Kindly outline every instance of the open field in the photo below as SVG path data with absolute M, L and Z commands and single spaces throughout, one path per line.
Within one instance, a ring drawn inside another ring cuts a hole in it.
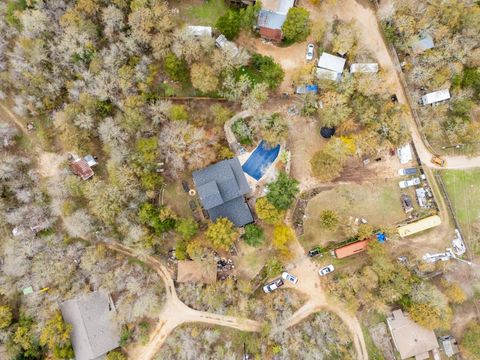
M 224 0 L 209 0 L 207 1 L 175 1 L 172 5 L 181 9 L 180 12 L 186 15 L 185 22 L 191 25 L 214 26 L 218 18 L 224 14 L 228 8 Z
M 334 210 L 339 214 L 341 224 L 347 224 L 352 220 L 359 217 L 364 218 L 375 227 L 392 226 L 406 217 L 401 206 L 400 197 L 400 190 L 396 181 L 389 180 L 380 182 L 373 183 L 340 185 L 334 189 L 327 191 L 321 193 L 311 200 L 308 205 L 306 210 L 305 227 L 305 233 L 301 240 L 306 249 L 318 245 L 324 245 L 332 241 L 340 241 L 345 239 L 346 237 L 340 226 L 336 231 L 330 231 L 321 228 L 318 220 L 321 212 L 327 209 Z
M 447 170 L 441 172 L 448 193 L 464 235 L 470 243 L 468 244 L 477 255 L 480 250 L 480 244 L 478 234 L 480 223 L 480 170 L 469 170 L 465 171 L 459 170 Z

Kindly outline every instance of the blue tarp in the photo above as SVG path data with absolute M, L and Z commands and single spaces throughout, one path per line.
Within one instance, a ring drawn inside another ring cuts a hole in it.
M 385 242 L 386 241 L 386 237 L 385 233 L 377 233 L 376 236 L 377 240 L 381 243 Z
M 304 85 L 302 86 L 298 86 L 296 90 L 296 93 L 299 94 L 313 93 L 317 93 L 318 91 L 318 86 L 316 85 Z
M 252 177 L 256 180 L 260 180 L 265 173 L 278 156 L 280 149 L 280 145 L 271 148 L 262 140 L 255 150 L 253 152 L 248 159 L 243 165 L 243 171 Z

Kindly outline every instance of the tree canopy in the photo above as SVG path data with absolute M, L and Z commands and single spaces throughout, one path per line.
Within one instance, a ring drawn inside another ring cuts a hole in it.
M 311 28 L 310 15 L 308 10 L 300 7 L 293 7 L 288 10 L 287 17 L 282 27 L 283 35 L 284 33 L 285 42 L 289 43 L 300 42 L 305 40 L 309 34 Z
M 268 184 L 267 187 L 268 192 L 267 197 L 268 201 L 276 208 L 282 210 L 286 210 L 292 205 L 294 200 L 296 196 L 299 191 L 298 184 L 297 180 L 288 176 L 285 172 L 280 172 L 277 179 L 273 182 Z
M 209 226 L 205 234 L 206 238 L 211 246 L 215 249 L 224 250 L 229 250 L 238 236 L 238 233 L 234 226 L 232 222 L 226 218 L 219 218 Z

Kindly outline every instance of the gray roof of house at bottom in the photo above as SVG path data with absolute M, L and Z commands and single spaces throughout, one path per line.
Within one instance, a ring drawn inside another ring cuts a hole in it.
M 71 338 L 76 360 L 93 360 L 102 359 L 103 355 L 119 346 L 120 332 L 118 327 L 114 320 L 115 311 L 113 303 L 107 293 L 97 291 L 63 302 L 60 306 L 63 318 L 66 323 L 72 324 L 73 328 Z
M 237 158 L 224 160 L 200 170 L 193 172 L 192 176 L 199 196 L 203 206 L 207 211 L 212 221 L 220 217 L 225 217 L 231 220 L 237 226 L 242 226 L 253 221 L 253 217 L 249 208 L 243 196 L 251 191 L 246 179 L 242 168 Z

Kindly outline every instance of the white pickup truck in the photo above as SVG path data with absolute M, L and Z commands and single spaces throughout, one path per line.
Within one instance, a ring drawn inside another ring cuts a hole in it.
M 400 181 L 399 183 L 399 187 L 402 189 L 410 187 L 417 185 L 419 185 L 421 182 L 419 177 L 408 180 Z

